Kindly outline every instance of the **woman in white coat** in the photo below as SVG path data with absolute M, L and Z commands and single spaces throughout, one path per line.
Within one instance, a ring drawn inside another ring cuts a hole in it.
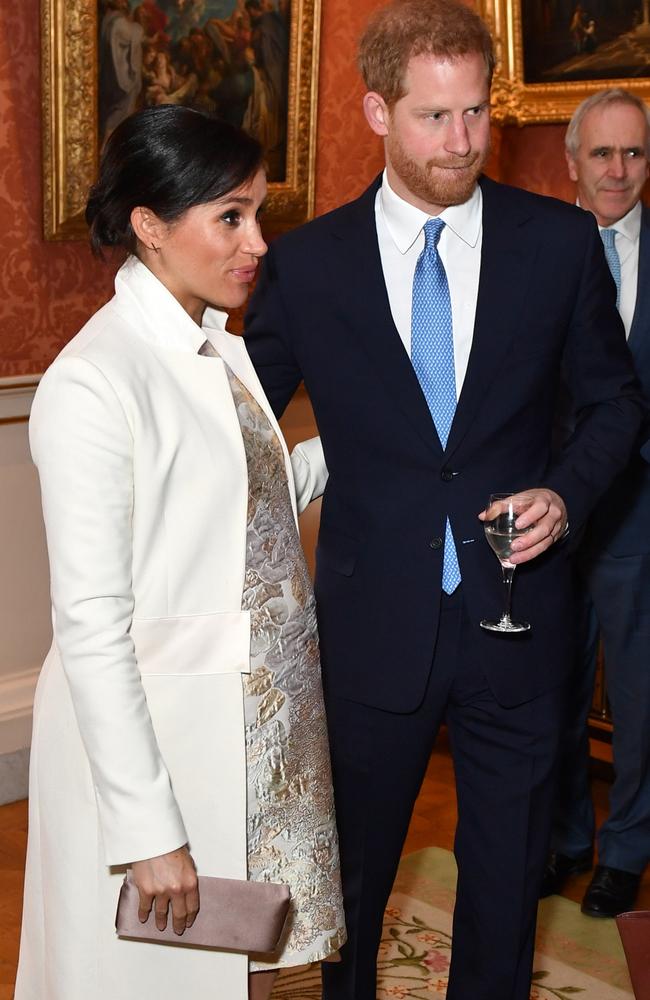
M 266 251 L 257 220 L 266 192 L 261 149 L 251 137 L 196 111 L 165 105 L 144 110 L 118 126 L 107 145 L 87 210 L 93 247 L 121 246 L 130 253 L 116 277 L 115 295 L 70 342 L 44 376 L 34 401 L 29 437 L 41 484 L 51 570 L 54 640 L 40 676 L 35 705 L 30 784 L 30 823 L 23 922 L 16 1000 L 239 1000 L 268 997 L 277 968 L 324 959 L 344 942 L 338 855 L 312 596 L 296 529 L 292 473 L 284 441 L 240 339 L 226 332 L 224 309 L 242 306 L 259 259 Z M 125 867 L 132 867 L 143 919 L 153 906 L 159 928 L 170 918 L 181 942 L 200 905 L 196 874 L 287 882 L 293 895 L 288 927 L 278 954 L 254 959 L 246 955 L 120 940 L 114 930 L 116 904 Z

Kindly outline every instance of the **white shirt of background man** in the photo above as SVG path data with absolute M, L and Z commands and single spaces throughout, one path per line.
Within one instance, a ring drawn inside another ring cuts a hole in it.
M 615 223 L 608 227 L 616 230 L 615 247 L 618 254 L 621 267 L 621 288 L 618 309 L 625 328 L 626 338 L 630 333 L 636 304 L 638 279 L 639 247 L 642 211 L 641 202 L 637 202 L 629 212 Z M 581 208 L 579 198 L 576 203 Z
M 619 304 L 619 311 L 625 327 L 626 337 L 630 334 L 636 304 L 638 279 L 639 248 L 642 208 L 638 201 L 633 208 L 623 217 L 610 227 L 616 229 L 615 246 L 618 253 L 621 266 L 621 288 Z

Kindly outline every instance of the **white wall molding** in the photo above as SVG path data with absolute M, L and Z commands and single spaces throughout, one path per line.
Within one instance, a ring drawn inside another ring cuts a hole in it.
M 7 801 L 6 794 L 14 794 L 25 774 L 26 748 L 30 745 L 33 695 L 40 667 L 51 640 L 51 618 L 49 594 L 49 574 L 37 474 L 29 453 L 27 422 L 39 376 L 0 378 L 0 552 L 2 556 L 0 563 L 0 797 Z
M 41 376 L 29 376 L 0 378 L 0 422 L 9 422 L 20 421 L 28 419 L 34 394 Z
M 51 632 L 48 591 L 49 580 L 37 476 L 30 458 L 27 437 L 27 422 L 40 375 L 0 378 L 0 550 L 2 554 L 0 565 L 0 805 L 27 796 L 29 755 L 32 724 L 33 698 L 43 656 L 48 645 Z

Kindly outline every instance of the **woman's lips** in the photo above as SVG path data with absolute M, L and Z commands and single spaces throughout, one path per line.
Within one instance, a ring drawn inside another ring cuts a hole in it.
M 236 280 L 247 283 L 253 281 L 258 267 L 253 267 L 245 267 L 234 269 L 233 268 L 232 273 Z

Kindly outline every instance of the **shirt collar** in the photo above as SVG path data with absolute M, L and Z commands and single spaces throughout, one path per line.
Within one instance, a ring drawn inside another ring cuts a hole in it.
M 414 245 L 430 215 L 406 201 L 391 188 L 384 170 L 380 192 L 380 206 L 388 231 L 401 254 L 405 254 Z M 450 230 L 471 248 L 476 246 L 480 235 L 482 219 L 482 192 L 477 183 L 470 198 L 460 205 L 448 206 L 439 216 Z
M 633 207 L 628 213 L 610 227 L 608 227 L 616 230 L 616 232 L 624 236 L 632 242 L 637 241 L 640 236 L 642 209 L 640 200 Z
M 626 215 L 608 227 L 599 227 L 601 233 L 604 228 L 613 229 L 618 233 L 624 236 L 632 242 L 637 241 L 640 237 L 642 210 L 642 206 L 639 200 Z M 576 199 L 576 204 L 581 207 L 579 199 Z

